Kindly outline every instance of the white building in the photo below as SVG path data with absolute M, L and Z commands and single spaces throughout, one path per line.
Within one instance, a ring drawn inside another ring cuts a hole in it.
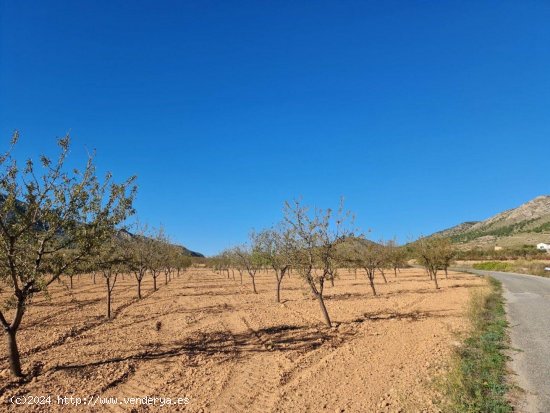
M 550 244 L 542 243 L 538 243 L 537 245 L 537 249 L 540 250 L 547 250 L 545 251 L 550 252 Z

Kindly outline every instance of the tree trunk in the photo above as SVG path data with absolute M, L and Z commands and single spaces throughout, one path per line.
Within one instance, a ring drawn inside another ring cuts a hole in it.
M 385 272 L 381 269 L 379 270 L 383 279 L 385 284 L 387 284 L 387 280 L 385 276 Z
M 330 278 L 331 285 L 333 288 L 335 284 L 334 283 L 334 278 L 332 275 Z
M 168 283 L 168 272 L 165 272 L 165 285 L 169 284 Z
M 158 277 L 154 276 L 153 277 L 154 291 L 157 291 L 157 278 Z
M 255 281 L 255 276 L 251 276 L 253 288 L 253 291 L 256 295 L 257 293 Z
M 280 290 L 282 279 L 282 277 L 277 279 L 276 292 L 276 302 L 279 303 L 280 303 Z
M 143 279 L 139 278 L 137 280 L 137 289 L 138 299 L 142 299 L 141 290 L 141 284 L 142 280 Z
M 435 288 L 438 289 L 439 289 L 437 278 L 437 275 L 435 274 L 433 274 L 433 279 L 435 284 Z
M 16 339 L 16 330 L 11 328 L 6 330 L 8 337 L 8 347 L 10 370 L 12 375 L 16 377 L 23 377 L 21 366 L 20 357 Z
M 72 291 L 73 287 L 73 276 L 69 276 L 70 280 L 70 288 Z
M 242 286 L 243 282 L 242 271 L 239 271 L 240 277 L 240 283 Z
M 377 295 L 374 282 L 374 277 L 370 277 L 369 275 L 369 282 L 374 296 L 376 296 Z
M 397 279 L 397 267 L 394 267 L 394 274 Z
M 332 324 L 327 310 L 324 301 L 323 295 L 318 293 L 319 294 L 316 294 L 318 300 L 323 316 L 325 322 L 328 327 L 332 327 Z
M 111 319 L 111 295 L 110 282 L 111 281 L 107 280 L 107 318 L 110 319 Z
M 354 278 L 357 279 L 357 269 L 354 269 Z
M 96 274 L 94 271 L 93 276 L 93 284 L 96 284 Z
M 448 267 L 445 267 L 444 269 L 445 273 L 445 277 L 447 280 L 448 276 Z

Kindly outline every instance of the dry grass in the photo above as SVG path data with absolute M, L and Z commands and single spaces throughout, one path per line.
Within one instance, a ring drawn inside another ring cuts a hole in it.
M 472 291 L 468 310 L 468 314 L 472 328 L 464 342 L 457 350 L 453 356 L 450 370 L 445 383 L 446 397 L 443 403 L 443 411 L 451 413 L 505 413 L 512 412 L 512 408 L 506 398 L 508 387 L 506 383 L 506 358 L 505 351 L 507 347 L 506 322 L 501 285 L 496 279 L 489 278 L 489 287 L 476 289 Z

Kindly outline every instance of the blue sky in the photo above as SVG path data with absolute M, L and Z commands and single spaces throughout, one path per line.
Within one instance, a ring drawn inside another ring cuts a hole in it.
M 482 219 L 549 191 L 550 111 L 550 3 L 545 1 L 430 2 L 306 1 L 18 1 L 0 0 L 0 135 L 5 143 L 14 129 L 21 131 L 20 156 L 50 151 L 55 138 L 70 131 L 73 138 L 72 160 L 83 162 L 87 149 L 96 149 L 99 169 L 110 170 L 120 179 L 137 173 L 140 190 L 136 203 L 140 220 L 156 226 L 162 223 L 174 240 L 208 255 L 246 240 L 249 229 L 267 227 L 280 219 L 284 200 L 302 196 L 305 202 L 320 207 L 335 206 L 342 195 L 362 228 L 372 228 L 372 238 L 396 236 L 402 241 L 468 220 Z

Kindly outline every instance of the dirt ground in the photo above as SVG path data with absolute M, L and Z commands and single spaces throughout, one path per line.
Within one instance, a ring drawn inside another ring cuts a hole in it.
M 257 278 L 259 294 L 252 294 L 249 276 L 243 275 L 244 285 L 240 285 L 238 272 L 235 280 L 206 269 L 193 269 L 166 285 L 160 277 L 159 290 L 153 293 L 151 277 L 147 276 L 143 286 L 144 298 L 137 302 L 134 279 L 127 276 L 117 282 L 114 293 L 114 319 L 105 321 L 105 289 L 99 276 L 95 286 L 90 277 L 75 278 L 73 291 L 60 284 L 51 289 L 49 299 L 37 296 L 25 316 L 18 338 L 25 371 L 36 371 L 36 377 L 26 384 L 14 385 L 9 378 L 5 335 L 0 345 L 0 411 L 114 411 L 259 412 L 435 412 L 434 400 L 437 392 L 434 379 L 443 372 L 457 335 L 469 328 L 464 316 L 470 290 L 484 284 L 481 279 L 466 274 L 450 273 L 448 279 L 441 278 L 441 290 L 436 290 L 423 271 L 418 269 L 401 270 L 397 278 L 388 273 L 388 284 L 377 280 L 378 296 L 373 297 L 363 273 L 355 275 L 343 270 L 334 287 L 326 286 L 326 301 L 329 312 L 336 326 L 330 330 L 322 326 L 320 309 L 295 273 L 283 281 L 282 304 L 274 303 L 274 274 L 262 272 Z M 188 405 L 157 407 L 120 402 L 124 397 L 188 397 Z M 18 406 L 8 401 L 14 396 L 44 396 L 51 395 L 50 404 Z M 77 407 L 58 404 L 57 396 L 78 397 L 88 402 Z M 117 404 L 101 404 L 99 398 L 117 397 Z M 95 397 L 96 405 L 91 407 L 90 397 Z

